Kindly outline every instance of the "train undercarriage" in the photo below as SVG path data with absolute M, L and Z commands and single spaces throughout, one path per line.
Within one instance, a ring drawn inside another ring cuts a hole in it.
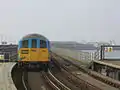
M 48 72 L 48 70 L 50 67 L 50 63 L 48 62 L 27 62 L 23 61 L 25 62 L 18 62 L 17 65 L 18 63 L 18 68 L 20 68 L 24 70 L 28 70 L 37 71 L 43 71 Z

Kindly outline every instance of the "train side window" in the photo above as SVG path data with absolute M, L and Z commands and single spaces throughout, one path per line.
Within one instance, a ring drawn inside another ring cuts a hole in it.
M 46 48 L 47 46 L 46 41 L 42 40 L 40 40 L 40 48 Z
M 32 48 L 37 48 L 37 40 L 36 39 L 32 39 Z
M 28 48 L 28 40 L 24 40 L 23 42 L 22 40 L 22 48 Z

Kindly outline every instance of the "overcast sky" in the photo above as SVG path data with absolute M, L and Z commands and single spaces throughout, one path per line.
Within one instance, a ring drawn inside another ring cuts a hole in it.
M 105 41 L 114 40 L 118 43 L 120 43 L 120 0 L 0 0 L 0 34 L 6 36 L 10 39 L 14 40 L 18 40 L 23 36 L 29 33 L 37 33 L 41 34 L 45 36 L 49 39 L 52 40 L 58 40 L 62 41 L 62 40 L 66 41 L 67 40 L 72 41 L 76 41 L 80 42 L 81 40 L 92 41 Z

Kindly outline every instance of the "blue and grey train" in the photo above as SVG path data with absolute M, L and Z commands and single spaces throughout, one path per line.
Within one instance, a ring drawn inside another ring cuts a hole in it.
M 38 34 L 29 34 L 25 36 L 19 41 L 18 48 L 18 63 L 19 67 L 25 67 L 29 68 L 34 67 L 41 68 L 45 71 L 48 71 L 50 60 L 51 60 L 50 55 L 50 42 L 47 38 L 42 35 Z

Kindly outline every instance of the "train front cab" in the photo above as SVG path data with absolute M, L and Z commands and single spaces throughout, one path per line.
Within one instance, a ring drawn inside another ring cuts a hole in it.
M 19 60 L 18 60 L 20 65 L 23 67 L 27 66 L 27 67 L 31 68 L 32 67 L 39 67 L 45 70 L 46 72 L 48 69 L 49 65 L 48 65 L 50 60 L 49 55 L 49 49 L 50 51 L 49 42 L 47 39 L 46 41 L 38 39 L 24 39 L 26 40 L 21 40 L 19 43 L 19 51 L 18 49 L 19 53 Z

